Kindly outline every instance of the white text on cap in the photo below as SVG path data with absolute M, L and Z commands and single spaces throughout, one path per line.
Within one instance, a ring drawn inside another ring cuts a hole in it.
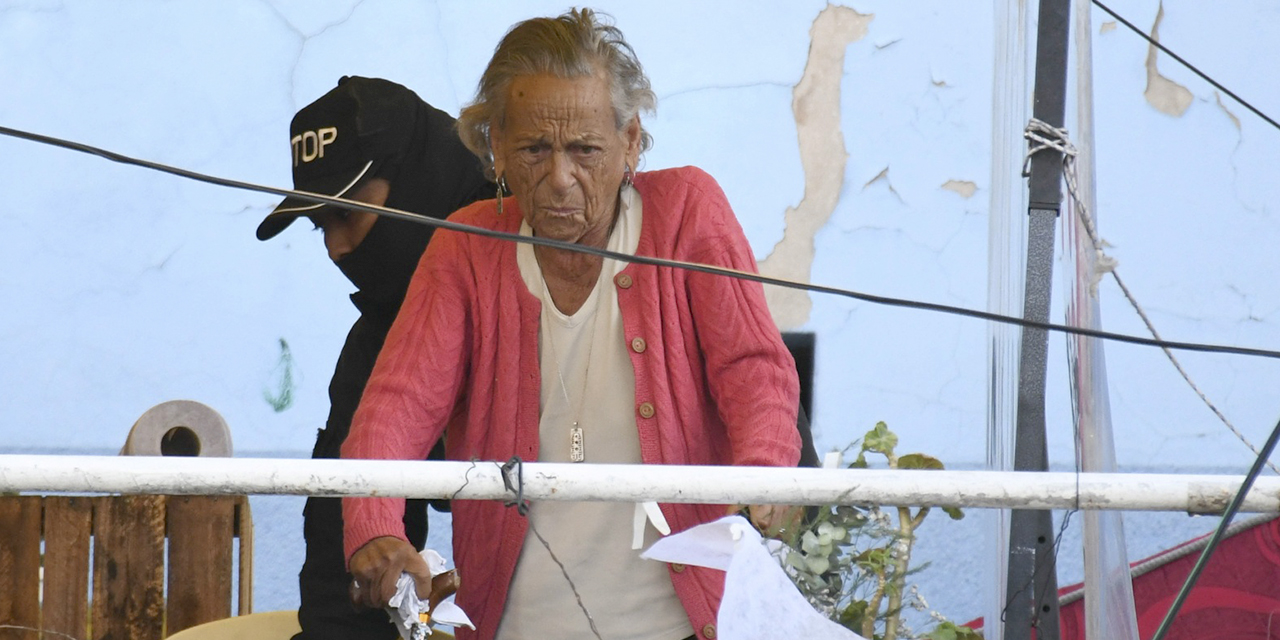
M 290 139 L 293 155 L 293 166 L 297 167 L 300 159 L 304 162 L 309 162 L 323 157 L 325 146 L 335 141 L 338 133 L 336 127 L 327 127 L 312 131 L 306 131 Z

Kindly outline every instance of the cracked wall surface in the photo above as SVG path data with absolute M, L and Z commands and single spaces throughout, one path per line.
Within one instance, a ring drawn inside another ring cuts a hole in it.
M 980 309 L 986 307 L 992 77 L 990 4 L 937 1 L 636 3 L 601 0 L 638 52 L 659 96 L 658 113 L 646 121 L 657 141 L 643 168 L 700 165 L 720 182 L 765 273 L 879 295 Z M 252 230 L 278 198 L 208 186 L 0 137 L 0 215 L 6 224 L 0 283 L 8 304 L 0 319 L 0 452 L 115 453 L 136 417 L 158 402 L 187 397 L 214 406 L 230 423 L 239 453 L 305 457 L 328 413 L 327 384 L 354 311 L 345 299 L 351 287 L 325 256 L 318 235 L 298 224 L 269 243 L 257 242 Z M 0 5 L 0 124 L 71 138 L 147 159 L 276 186 L 289 185 L 287 127 L 294 110 L 329 89 L 341 74 L 384 76 L 402 82 L 445 111 L 456 114 L 506 28 L 520 19 L 565 8 L 544 3 L 378 2 L 101 3 L 26 0 Z M 1173 339 L 1280 348 L 1280 256 L 1277 131 L 1109 18 L 1095 12 L 1094 57 L 1098 224 L 1129 285 L 1163 334 Z M 984 457 L 986 326 L 980 321 L 765 287 L 772 310 L 782 328 L 812 331 L 818 343 L 813 422 L 820 449 L 843 447 L 881 419 L 899 434 L 901 450 L 944 453 L 949 467 L 977 466 Z M 1107 345 L 1119 464 L 1173 470 L 1246 468 L 1251 458 L 1154 349 Z M 1280 111 L 1280 85 L 1265 76 L 1280 55 L 1280 3 L 1260 2 L 1224 10 L 1207 2 L 1133 0 L 1120 12 L 1273 116 Z M 1276 419 L 1274 362 L 1196 353 L 1182 358 L 1190 373 L 1242 431 L 1259 442 Z M 1052 463 L 1072 464 L 1071 415 L 1062 340 L 1051 340 L 1047 417 Z M 1141 325 L 1108 280 L 1100 284 L 1104 328 L 1141 334 Z M 259 581 L 259 604 L 288 608 L 297 567 L 285 566 Z M 292 354 L 293 404 L 277 414 L 261 391 L 277 389 L 281 338 Z M 971 570 L 949 569 L 945 592 L 965 595 Z M 284 541 L 297 527 L 263 520 Z M 939 556 L 961 562 L 975 555 L 954 548 Z
M 783 237 L 768 255 L 759 261 L 761 272 L 775 277 L 804 282 L 809 282 L 814 258 L 814 238 L 833 213 L 843 185 L 847 154 L 842 133 L 840 99 L 846 46 L 866 36 L 868 25 L 875 16 L 860 14 L 851 8 L 832 5 L 820 12 L 811 29 L 809 55 L 803 76 L 794 88 L 792 104 L 801 161 L 805 175 L 804 200 L 784 212 L 785 230 Z M 766 290 L 766 296 L 776 323 L 784 330 L 800 327 L 808 321 L 812 302 L 807 292 L 789 288 L 771 287 Z

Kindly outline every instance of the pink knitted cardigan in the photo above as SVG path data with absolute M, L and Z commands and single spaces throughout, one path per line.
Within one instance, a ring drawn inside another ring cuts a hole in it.
M 446 431 L 449 459 L 503 462 L 513 456 L 536 462 L 539 449 L 539 299 L 528 291 L 517 268 L 515 244 L 442 229 L 438 231 L 421 261 L 367 387 L 342 450 L 343 458 L 425 459 L 431 445 Z M 795 466 L 800 444 L 796 428 L 798 381 L 794 364 L 768 311 L 761 284 L 683 270 L 631 264 L 614 279 L 635 379 L 636 416 L 644 464 Z M 744 271 L 756 271 L 755 259 L 725 196 L 713 178 L 695 167 L 638 173 L 633 180 L 643 202 L 643 224 L 637 254 L 718 265 Z M 454 501 L 453 506 L 454 559 L 464 581 L 456 600 L 478 626 L 475 632 L 459 629 L 459 640 L 494 638 L 527 527 L 524 517 L 495 501 Z M 346 557 L 375 537 L 403 535 L 403 500 L 384 498 L 344 499 Z M 724 582 L 722 571 L 673 565 L 669 575 L 699 637 L 712 633 Z M 522 215 L 514 198 L 507 198 L 500 216 L 493 200 L 474 203 L 450 216 L 453 221 L 517 233 Z M 674 532 L 722 517 L 723 505 L 662 504 L 662 509 Z

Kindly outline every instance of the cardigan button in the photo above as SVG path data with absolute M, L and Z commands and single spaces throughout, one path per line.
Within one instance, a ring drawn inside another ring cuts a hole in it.
M 633 283 L 632 277 L 628 274 L 623 273 L 615 277 L 615 282 L 620 288 L 627 289 L 631 287 Z
M 716 628 L 714 624 L 708 623 L 702 629 L 702 633 L 703 637 L 709 640 L 716 638 Z
M 672 571 L 676 573 L 681 573 L 685 571 L 686 565 L 679 563 L 671 563 L 670 567 Z
M 637 353 L 644 353 L 646 349 L 646 343 L 644 339 L 640 337 L 635 337 L 631 342 L 631 348 Z
M 639 404 L 638 411 L 639 415 L 643 418 L 652 418 L 655 413 L 655 409 L 653 404 L 647 401 Z

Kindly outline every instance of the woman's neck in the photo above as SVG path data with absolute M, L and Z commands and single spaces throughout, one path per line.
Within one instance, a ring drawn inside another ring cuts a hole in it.
M 603 266 L 603 257 L 580 252 L 553 248 L 537 245 L 534 250 L 543 278 L 557 308 L 566 315 L 572 315 L 584 304 L 598 281 Z M 609 239 L 621 213 L 621 203 L 617 202 L 609 223 L 596 233 L 586 235 L 576 244 L 601 249 L 607 248 Z
M 566 315 L 572 315 L 580 309 L 590 295 L 598 280 L 602 269 L 603 258 L 599 256 L 535 245 L 534 250 L 546 286 L 557 309 Z

